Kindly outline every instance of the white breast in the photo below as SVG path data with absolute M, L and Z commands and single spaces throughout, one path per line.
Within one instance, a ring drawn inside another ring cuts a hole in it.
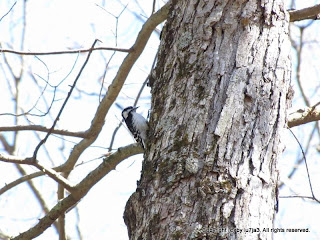
M 135 112 L 132 112 L 133 118 L 133 123 L 138 130 L 140 131 L 140 135 L 143 140 L 145 141 L 147 136 L 148 124 L 145 118 L 141 115 Z

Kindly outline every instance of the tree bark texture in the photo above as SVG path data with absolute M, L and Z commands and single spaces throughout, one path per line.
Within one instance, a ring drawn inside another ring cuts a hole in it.
M 263 228 L 272 228 L 277 200 L 277 184 L 278 180 L 277 159 L 282 152 L 281 133 L 285 126 L 287 105 L 291 102 L 287 99 L 291 67 L 288 28 L 289 17 L 282 0 L 266 1 L 234 1 L 190 0 L 172 2 L 167 22 L 163 30 L 157 66 L 150 82 L 152 93 L 152 111 L 150 123 L 150 145 L 146 151 L 141 178 L 136 191 L 130 198 L 127 204 L 124 216 L 130 239 L 272 239 L 272 232 L 264 232 Z

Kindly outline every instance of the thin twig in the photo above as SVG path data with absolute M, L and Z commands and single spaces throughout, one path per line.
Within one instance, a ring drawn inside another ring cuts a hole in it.
M 30 175 L 25 175 L 21 177 L 20 178 L 15 180 L 16 181 L 11 182 L 0 189 L 0 195 L 11 189 L 20 184 L 30 180 L 37 177 L 42 176 L 45 174 L 42 172 L 35 172 L 37 173 L 28 174 Z
M 14 180 L 14 181 L 7 184 L 5 184 L 5 186 L 1 188 L 0 189 L 0 195 L 13 188 L 20 184 L 30 180 L 37 177 L 44 176 L 45 174 L 44 172 L 40 171 L 33 173 L 25 175 L 24 175 L 18 179 Z M 77 164 L 76 167 L 77 167 L 90 162 L 95 161 L 102 158 L 102 157 L 106 157 L 111 155 L 111 152 L 109 152 L 109 153 L 97 158 L 84 162 Z M 65 172 L 63 165 L 62 165 L 52 168 L 52 169 L 57 172 Z
M 291 10 L 289 11 L 290 17 L 290 22 L 298 21 L 308 19 L 319 19 L 320 9 L 320 4 L 310 7 L 298 10 Z
M 33 227 L 14 238 L 11 240 L 33 239 L 41 234 L 45 230 L 50 227 L 55 220 L 84 197 L 92 187 L 102 179 L 106 175 L 111 171 L 115 169 L 118 164 L 129 157 L 138 154 L 143 153 L 143 150 L 139 144 L 132 144 L 118 150 L 118 151 L 108 157 L 106 157 L 100 165 L 83 179 L 75 188 L 73 192 L 55 205 L 46 216 L 40 219 L 38 223 Z
M 11 131 L 32 131 L 47 132 L 47 133 L 52 129 L 39 125 L 20 125 L 16 126 L 1 126 L 0 128 L 0 132 Z M 80 131 L 82 132 L 71 132 L 67 130 L 64 130 L 54 129 L 50 132 L 52 133 L 61 135 L 74 137 L 85 138 L 86 136 L 86 132 Z
M 70 98 L 74 88 L 75 88 L 76 84 L 80 77 L 85 67 L 88 62 L 92 52 L 92 49 L 93 49 L 95 45 L 99 40 L 96 39 L 92 45 L 91 50 L 91 51 L 89 51 L 88 55 L 77 76 L 74 81 L 73 85 L 72 85 L 64 102 L 53 124 L 49 131 L 43 140 L 40 141 L 40 142 L 35 149 L 32 160 L 35 160 L 37 155 L 37 153 L 40 148 L 42 144 L 44 144 L 52 132 L 59 119 L 69 99 Z
M 315 200 L 313 197 L 307 196 L 291 195 L 293 196 L 279 196 L 279 198 L 304 198 L 312 200 Z
M 48 168 L 41 164 L 37 161 L 35 161 L 31 158 L 17 158 L 19 157 L 8 155 L 10 156 L 4 156 L 0 154 L 0 161 L 18 164 L 24 164 L 31 165 L 36 167 L 41 171 L 46 174 L 59 183 L 65 188 L 69 191 L 72 192 L 73 190 L 73 184 L 70 183 L 67 179 L 63 177 L 58 173 L 55 170 Z
M 118 27 L 119 19 L 120 17 L 127 7 L 127 5 L 123 8 L 119 15 L 117 16 L 108 11 L 103 7 L 97 4 L 95 5 L 97 6 L 112 16 L 116 19 L 115 32 L 114 36 L 115 38 L 115 46 L 118 46 Z M 111 61 L 115 55 L 116 51 L 114 51 L 107 63 L 104 72 L 102 80 L 103 78 L 103 80 L 101 84 L 99 95 L 99 102 L 101 102 L 102 91 L 103 89 L 105 78 L 108 68 L 109 65 Z
M 310 176 L 307 162 L 305 154 L 303 149 L 299 141 L 291 129 L 288 130 L 292 133 L 292 134 L 296 140 L 300 148 L 303 155 L 304 161 L 305 159 L 305 164 L 308 178 L 310 190 L 311 190 L 312 198 L 316 201 L 320 203 L 320 200 L 317 199 L 314 194 L 312 185 Z
M 101 102 L 102 94 L 102 92 L 104 88 L 105 79 L 108 69 L 109 65 L 111 61 L 115 55 L 116 52 L 113 52 L 106 65 L 105 68 L 102 78 L 102 80 L 99 93 L 99 103 Z
M 29 174 L 26 174 L 10 183 L 5 185 L 4 187 L 0 189 L 0 195 L 9 190 L 20 184 L 30 180 L 34 178 L 39 177 L 45 175 L 45 173 L 41 171 L 33 173 Z M 53 170 L 57 172 L 64 172 L 64 168 L 63 165 L 59 165 L 61 166 L 54 167 Z
M 115 137 L 118 131 L 122 125 L 123 124 L 123 120 L 122 119 L 119 123 L 119 125 L 114 129 L 110 143 L 108 150 L 110 153 L 112 150 L 112 148 L 114 143 Z
M 152 9 L 152 15 L 155 11 L 156 0 L 153 0 Z
M 78 207 L 76 205 L 75 209 L 76 219 L 76 230 L 78 237 L 79 240 L 82 240 L 83 238 L 81 231 L 80 224 L 80 216 Z
M 46 52 L 29 52 L 17 51 L 6 49 L 0 49 L 0 53 L 10 53 L 20 55 L 49 55 L 68 54 L 75 54 L 84 53 L 92 51 L 103 50 L 113 51 L 124 52 L 129 52 L 132 50 L 130 49 L 119 48 L 105 47 L 98 47 L 96 48 L 83 49 L 73 50 L 58 51 Z
M 31 165 L 33 165 L 50 177 L 60 184 L 66 189 L 70 192 L 72 192 L 74 187 L 73 188 L 73 184 L 68 180 L 52 169 L 48 168 L 41 164 L 37 161 L 36 162 Z
M 292 177 L 298 169 L 298 168 L 300 165 L 304 160 L 303 156 L 302 158 L 297 159 L 294 165 L 294 166 L 291 171 L 288 175 L 287 178 L 288 180 L 292 178 Z M 314 134 L 316 130 L 316 126 L 315 125 L 310 135 L 309 134 L 309 138 L 305 148 L 305 155 L 307 155 L 310 148 L 310 145 L 313 138 Z M 278 187 L 281 188 L 285 183 L 283 182 L 282 181 Z
M 0 23 L 2 20 L 2 19 L 8 15 L 16 4 L 18 2 L 15 2 L 11 7 L 7 13 L 5 14 L 0 18 Z
M 128 8 L 128 10 L 135 18 L 139 20 L 143 23 L 145 23 L 146 19 L 147 19 L 147 15 L 143 9 L 137 1 L 136 0 L 137 5 L 140 9 L 142 14 L 138 14 L 134 11 L 132 11 L 132 10 Z M 155 28 L 154 31 L 159 37 L 161 33 L 161 31 L 159 29 Z M 120 0 L 119 2 L 123 7 L 124 5 Z M 146 17 L 142 17 L 142 15 L 144 16 Z

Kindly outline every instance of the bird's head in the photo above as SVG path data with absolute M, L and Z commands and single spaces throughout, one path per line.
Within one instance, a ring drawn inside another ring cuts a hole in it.
M 134 111 L 135 112 L 138 107 L 134 107 L 131 106 L 127 107 L 122 111 L 122 115 L 123 119 L 126 119 L 128 116 L 130 112 Z

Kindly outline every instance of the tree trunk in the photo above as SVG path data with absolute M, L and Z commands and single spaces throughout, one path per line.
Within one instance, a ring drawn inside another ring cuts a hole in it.
M 278 180 L 277 159 L 282 152 L 281 141 L 281 131 L 285 128 L 286 108 L 289 101 L 286 97 L 290 78 L 290 43 L 288 39 L 288 15 L 281 0 L 267 1 L 221 1 L 192 0 L 188 1 L 173 1 L 166 25 L 163 30 L 157 66 L 150 84 L 152 89 L 152 111 L 150 123 L 150 145 L 146 151 L 141 178 L 136 191 L 130 198 L 127 204 L 124 216 L 130 239 L 272 239 L 271 231 L 277 203 L 277 184 Z

